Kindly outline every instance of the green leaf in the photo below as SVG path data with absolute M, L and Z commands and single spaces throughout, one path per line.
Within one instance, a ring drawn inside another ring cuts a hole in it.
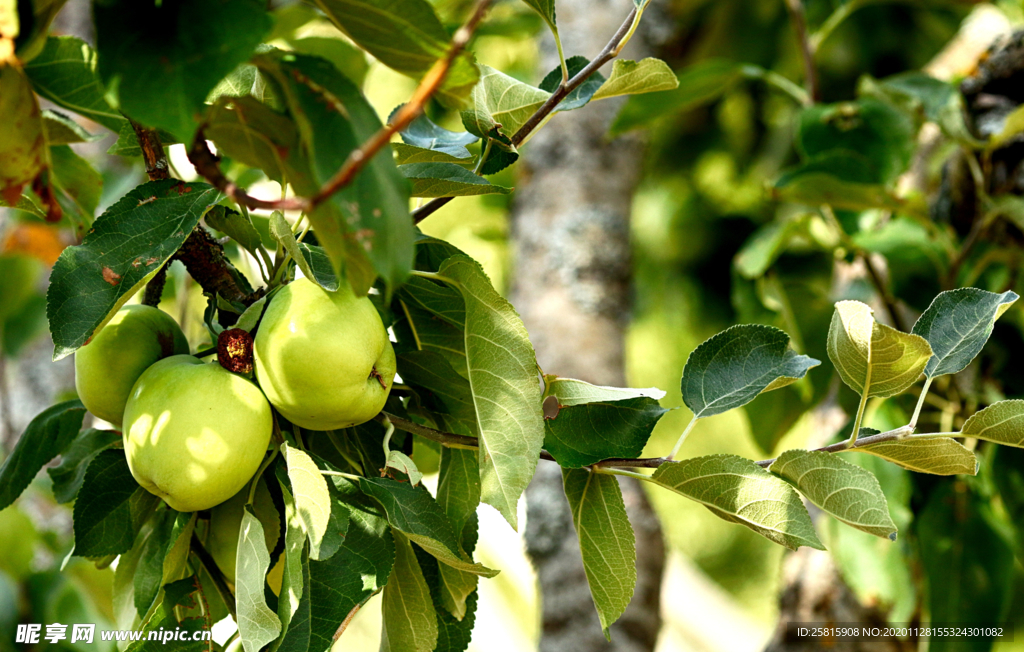
M 329 61 L 340 71 L 357 85 L 362 86 L 369 68 L 369 63 L 363 51 L 358 48 L 342 34 L 334 32 L 328 35 L 318 36 L 305 36 L 301 38 L 287 38 L 288 43 L 294 51 L 323 58 Z
M 427 0 L 316 0 L 316 4 L 337 27 L 386 66 L 415 79 L 421 78 L 448 50 L 450 37 Z M 448 104 L 459 105 L 465 100 L 478 77 L 470 55 L 464 52 L 454 60 L 437 95 Z
M 238 616 L 237 621 L 240 635 L 245 652 L 256 652 L 279 636 L 282 630 L 281 622 L 277 615 L 268 607 L 264 595 L 265 578 L 270 565 L 270 556 L 266 546 L 265 537 L 262 524 L 253 512 L 251 505 L 245 505 L 238 540 L 235 596 Z
M 122 434 L 116 431 L 91 429 L 83 432 L 66 447 L 61 456 L 60 465 L 46 469 L 53 482 L 53 494 L 58 503 L 66 503 L 72 501 L 77 495 L 83 483 L 86 471 L 92 460 L 101 452 L 122 441 Z M 57 443 L 62 436 L 61 432 L 47 438 L 48 442 Z M 0 486 L 8 486 L 2 469 L 0 469 Z M 69 424 L 77 434 L 82 416 L 80 413 L 77 417 L 79 421 L 78 425 Z M 84 410 L 77 401 L 74 401 L 79 410 Z M 75 422 L 73 417 L 69 422 Z
M 733 455 L 710 455 L 677 462 L 667 462 L 658 467 L 651 479 L 655 483 L 703 504 L 719 517 L 744 525 L 772 541 L 794 550 L 801 545 L 824 550 L 815 532 L 809 516 L 799 496 L 789 484 L 766 471 L 752 461 Z
M 48 408 L 33 418 L 0 468 L 0 510 L 7 508 L 16 500 L 44 466 L 55 457 L 65 451 L 75 439 L 81 427 L 85 414 L 85 408 L 79 400 L 73 400 L 57 404 Z
M 390 450 L 387 459 L 386 466 L 396 470 L 404 474 L 408 477 L 409 483 L 414 487 L 421 482 L 423 475 L 418 469 L 415 463 L 405 454 L 397 450 Z
M 55 346 L 54 361 L 66 357 L 85 344 L 134 293 L 143 286 L 178 249 L 204 214 L 220 197 L 213 187 L 200 183 L 187 184 L 171 179 L 147 183 L 132 190 L 99 217 L 81 244 L 66 248 L 54 266 L 47 294 L 47 314 Z
M 911 120 L 887 103 L 873 98 L 863 98 L 855 102 L 847 102 L 829 105 L 817 105 L 804 109 L 800 117 L 796 143 L 797 148 L 805 159 L 812 159 L 822 154 L 839 152 L 855 157 L 859 162 L 862 170 L 873 183 L 889 185 L 906 169 L 915 150 L 914 127 Z
M 612 73 L 608 80 L 597 90 L 593 97 L 594 101 L 623 95 L 634 95 L 653 92 L 675 90 L 679 85 L 679 80 L 664 61 L 654 58 L 646 58 L 638 62 L 629 60 L 618 59 L 614 61 Z
M 1008 446 L 1024 448 L 1024 400 L 1004 400 L 993 404 L 973 414 L 964 424 L 961 430 L 961 434 Z
M 399 170 L 407 178 L 411 180 L 413 197 L 434 197 L 465 196 L 491 194 L 508 194 L 512 192 L 511 188 L 497 186 L 459 165 L 451 163 L 413 163 L 399 166 Z
M 285 443 L 282 447 L 282 453 L 287 465 L 288 475 L 294 497 L 296 509 L 301 519 L 310 543 L 310 558 L 320 560 L 320 547 L 329 523 L 331 511 L 331 499 L 326 482 L 315 462 L 304 452 Z
M 304 242 L 298 242 L 298 249 L 311 274 L 310 278 L 325 289 L 331 292 L 337 291 L 339 287 L 339 282 L 329 257 L 323 248 L 315 245 L 311 245 Z
M 923 337 L 913 334 L 907 334 L 875 322 L 872 308 L 860 302 L 847 300 L 836 303 L 828 337 L 828 354 L 844 382 L 859 394 L 871 397 L 889 397 L 903 392 L 917 381 L 932 355 L 931 347 Z
M 94 7 L 97 49 L 99 53 L 99 73 L 105 84 L 117 96 L 120 110 L 148 127 L 166 129 L 183 142 L 190 142 L 197 123 L 205 111 L 205 98 L 221 79 L 250 57 L 272 25 L 270 17 L 259 0 L 225 0 L 212 4 L 199 0 L 157 4 L 120 0 L 103 3 Z
M 517 502 L 533 475 L 544 439 L 544 431 L 535 355 L 526 330 L 513 307 L 495 291 L 478 263 L 465 256 L 452 256 L 441 265 L 439 274 L 455 281 L 465 301 L 466 316 L 464 348 L 466 354 L 467 372 L 480 431 L 479 453 L 482 500 L 496 508 L 513 527 L 517 528 Z
M 593 97 L 595 93 L 605 82 L 605 77 L 595 70 L 582 84 L 568 94 L 556 107 L 553 112 L 573 110 L 585 106 Z M 547 74 L 539 85 L 540 89 L 549 93 L 553 93 L 560 87 L 563 77 L 562 68 L 560 64 Z M 590 60 L 581 56 L 573 56 L 566 60 L 568 75 L 570 79 L 574 77 L 590 64 Z
M 169 508 L 157 513 L 153 532 L 146 540 L 140 561 L 134 577 L 134 603 L 139 614 L 146 614 L 157 598 L 160 591 L 166 583 L 179 579 L 178 574 L 183 568 L 196 519 L 196 514 L 181 514 Z M 178 554 L 176 561 L 174 553 L 182 551 L 182 543 L 184 543 L 184 555 Z
M 59 112 L 48 109 L 42 109 L 43 129 L 47 144 L 51 146 L 75 143 L 92 142 L 104 136 L 91 134 L 69 117 Z
M 323 259 L 313 254 L 312 250 L 303 252 L 292 231 L 292 227 L 284 217 L 282 211 L 274 211 L 271 215 L 269 222 L 271 234 L 296 263 L 305 277 L 320 284 L 321 276 L 332 288 L 321 285 L 330 291 L 337 290 L 338 283 L 332 267 L 328 260 L 327 270 L 323 265 Z M 315 272 L 311 262 L 317 262 L 317 269 Z
M 408 183 L 398 170 L 391 156 L 385 151 L 374 156 L 352 182 L 308 215 L 320 244 L 344 274 L 358 296 L 365 296 L 378 274 L 385 282 L 389 293 L 404 281 L 411 267 L 413 256 L 413 227 L 408 204 Z M 342 167 L 350 153 L 380 130 L 381 125 L 376 113 L 356 87 L 325 60 L 283 52 L 273 52 L 256 58 L 257 65 L 271 74 L 284 89 L 291 114 L 299 128 L 303 151 L 290 158 L 290 163 L 309 169 L 303 174 L 289 172 L 289 180 L 300 195 L 311 196 Z
M 877 479 L 868 471 L 827 452 L 800 450 L 785 451 L 768 469 L 790 482 L 813 503 L 832 516 L 853 527 L 868 533 L 895 541 L 897 534 L 897 529 L 891 518 L 885 496 Z
M 580 468 L 608 458 L 636 458 L 641 454 L 656 424 L 667 411 L 656 400 L 645 397 L 615 401 L 597 402 L 561 408 L 555 418 L 546 418 L 544 447 L 562 467 Z
M 743 406 L 751 432 L 751 436 L 764 453 L 771 454 L 781 440 L 795 425 L 809 407 L 797 387 L 791 386 L 780 389 L 772 395 L 771 400 L 754 401 Z
M 424 163 L 449 163 L 469 168 L 473 168 L 475 164 L 474 158 L 470 155 L 465 158 L 458 158 L 442 151 L 427 149 L 402 143 L 391 143 L 396 156 L 395 160 L 400 167 L 405 164 Z
M 49 36 L 40 54 L 25 65 L 25 69 L 37 93 L 61 107 L 79 114 L 103 125 L 117 133 L 128 121 L 105 100 L 105 91 L 96 71 L 96 53 L 84 40 L 71 36 Z
M 76 223 L 88 227 L 92 225 L 95 213 L 102 194 L 103 176 L 94 169 L 90 163 L 78 155 L 67 145 L 50 147 L 51 171 L 50 184 L 59 191 L 58 198 L 64 210 L 72 216 Z
M 205 130 L 205 136 L 216 144 L 218 152 L 237 160 L 249 166 L 263 170 L 270 179 L 280 181 L 286 177 L 285 160 L 288 152 L 298 145 L 298 133 L 295 123 L 290 119 L 251 97 L 239 97 L 219 100 L 210 110 L 209 122 Z
M 354 609 L 363 605 L 373 595 L 380 591 L 387 582 L 395 559 L 395 545 L 387 522 L 373 513 L 350 505 L 351 520 L 342 548 L 328 560 L 309 562 L 310 590 L 310 650 L 328 651 L 334 643 L 333 638 L 339 626 Z M 359 492 L 349 484 L 351 491 Z
M 409 540 L 399 532 L 393 531 L 396 554 L 394 567 L 384 591 L 382 605 L 383 625 L 380 652 L 433 652 L 438 639 L 437 620 L 429 590 Z
M 142 150 L 139 144 L 137 136 L 131 124 L 126 119 L 121 125 L 118 134 L 118 139 L 107 149 L 107 154 L 128 157 L 142 157 Z M 180 139 L 169 133 L 164 130 L 157 130 L 156 134 L 161 143 L 165 148 L 170 145 L 178 143 Z
M 789 335 L 771 326 L 746 324 L 731 327 L 707 340 L 691 353 L 684 368 L 681 384 L 684 403 L 693 411 L 695 418 L 702 418 L 722 413 L 750 402 L 759 394 L 786 386 L 803 377 L 809 369 L 820 364 L 818 360 L 797 353 L 789 348 Z
M 564 491 L 570 507 L 579 542 L 582 559 L 592 597 L 606 638 L 610 639 L 609 627 L 623 614 L 632 597 L 636 582 L 636 564 L 635 535 L 627 516 L 619 484 L 614 476 L 595 473 L 584 469 L 563 469 Z
M 0 99 L 0 122 L 5 125 L 0 140 L 0 196 L 9 204 L 15 204 L 24 186 L 32 183 L 47 167 L 47 152 L 40 109 L 28 78 L 20 68 L 12 64 L 0 64 L 0 87 L 4 88 Z
M 462 113 L 462 121 L 469 132 L 482 138 L 487 136 L 511 138 L 526 122 L 529 118 L 549 97 L 550 93 L 519 81 L 489 66 L 480 65 L 481 74 L 480 81 L 474 88 L 471 95 L 472 105 Z
M 614 120 L 609 130 L 609 135 L 614 136 L 647 125 L 655 119 L 668 115 L 684 112 L 718 99 L 734 85 L 741 77 L 741 66 L 733 62 L 717 59 L 708 59 L 688 67 L 677 74 L 678 86 L 672 91 L 630 97 Z
M 913 333 L 927 339 L 934 353 L 923 371 L 928 378 L 959 372 L 966 368 L 982 349 L 991 335 L 995 322 L 1020 297 L 1012 291 L 996 294 L 973 288 L 962 288 L 940 293 L 918 320 L 913 329 Z
M 414 487 L 409 484 L 388 478 L 361 478 L 359 485 L 363 492 L 377 501 L 385 510 L 389 523 L 440 561 L 461 570 L 492 578 L 497 572 L 474 562 L 462 551 L 451 522 L 424 486 Z
M 961 142 L 981 145 L 968 129 L 964 120 L 963 98 L 956 84 L 937 79 L 919 71 L 910 71 L 888 77 L 882 80 L 875 80 L 867 76 L 862 77 L 858 84 L 858 95 L 863 96 L 873 96 L 887 101 L 907 113 L 915 116 L 920 120 L 927 120 L 936 123 L 948 136 Z
M 420 115 L 403 130 L 399 134 L 406 145 L 445 154 L 456 159 L 469 159 L 472 155 L 465 146 L 478 142 L 479 137 L 467 132 L 452 132 L 437 125 L 425 115 Z
M 523 2 L 532 8 L 543 18 L 557 38 L 558 32 L 556 21 L 556 15 L 555 0 L 523 0 Z
M 248 216 L 222 206 L 218 206 L 208 212 L 205 217 L 205 221 L 208 226 L 229 236 L 246 250 L 255 256 L 262 245 L 262 241 L 258 232 Z
M 556 396 L 559 407 L 567 407 L 592 403 L 613 402 L 645 397 L 658 401 L 664 397 L 666 393 L 658 388 L 637 389 L 633 388 L 623 388 L 593 385 L 584 381 L 562 377 L 552 374 L 545 374 L 544 379 L 546 387 L 545 396 Z
M 73 514 L 76 556 L 97 557 L 123 553 L 131 549 L 140 516 L 153 508 L 159 503 L 159 499 L 138 485 L 131 473 L 123 449 L 109 449 L 99 453 L 89 465 L 78 497 L 75 502 Z
M 472 553 L 472 547 L 465 544 L 467 531 L 475 527 L 476 508 L 480 499 L 479 467 L 476 453 L 470 450 L 442 447 L 436 501 L 448 517 L 455 533 L 467 551 Z M 464 621 L 473 608 L 469 601 L 475 591 L 478 581 L 476 575 L 443 564 L 439 568 L 435 602 L 439 601 L 442 608 L 458 621 Z M 444 624 L 446 614 L 442 615 L 439 609 L 439 626 Z
M 944 483 L 935 487 L 925 507 L 914 521 L 919 543 L 921 566 L 926 580 L 928 608 L 932 623 L 942 622 L 986 625 L 1005 622 L 1009 613 L 1015 573 L 1014 551 L 1005 532 L 1008 524 L 993 511 L 989 498 L 978 496 L 971 488 L 961 489 L 952 483 Z M 928 649 L 937 652 L 985 652 L 992 649 L 992 637 L 960 638 L 933 637 Z
M 270 106 L 275 110 L 279 110 L 283 108 L 281 97 L 273 85 L 268 83 L 266 76 L 252 63 L 245 62 L 240 64 L 230 73 L 218 82 L 204 101 L 208 104 L 216 104 L 222 99 L 239 98 L 250 98 Z M 265 51 L 267 46 L 260 46 L 256 51 Z
M 51 23 L 65 4 L 66 0 L 32 0 L 28 2 L 18 2 L 18 8 L 20 27 L 20 32 L 16 41 L 16 48 L 15 52 L 21 61 L 30 61 L 40 52 L 44 45 Z
M 910 471 L 940 475 L 977 475 L 978 462 L 973 452 L 951 438 L 912 438 L 877 443 L 849 449 L 850 452 L 863 452 L 882 458 Z M 862 436 L 879 433 L 873 430 L 864 428 L 861 432 Z
M 244 330 L 251 333 L 258 323 L 261 318 L 267 303 L 270 297 L 265 295 L 248 307 L 238 318 L 234 327 Z
M 747 240 L 734 259 L 734 265 L 736 269 L 744 278 L 755 279 L 763 276 L 774 263 L 795 234 L 799 233 L 805 227 L 806 221 L 801 219 L 775 219 L 758 228 Z
M 310 600 L 309 561 L 305 546 L 307 538 L 305 526 L 296 506 L 294 498 L 286 485 L 282 482 L 281 487 L 285 511 L 285 543 L 282 553 L 284 566 L 278 604 L 277 614 L 285 634 L 271 645 L 270 652 L 305 652 L 309 650 L 310 636 Z
M 423 576 L 430 590 L 438 625 L 438 640 L 434 652 L 464 652 L 469 646 L 475 621 L 478 594 L 474 589 L 465 600 L 463 616 L 452 615 L 442 600 L 446 594 L 445 574 L 449 572 L 461 573 L 441 563 L 421 549 L 413 548 Z M 464 573 L 473 579 L 475 584 L 476 577 Z
M 872 175 L 862 160 L 842 151 L 821 155 L 782 175 L 771 190 L 772 197 L 779 201 L 797 202 L 813 206 L 828 204 L 837 209 L 854 210 L 875 209 L 900 210 L 903 206 L 902 202 L 885 186 L 872 180 Z

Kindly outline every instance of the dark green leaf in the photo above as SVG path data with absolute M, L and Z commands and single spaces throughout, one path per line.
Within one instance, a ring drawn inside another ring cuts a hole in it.
M 206 211 L 219 200 L 219 193 L 209 185 L 198 183 L 186 184 L 175 179 L 147 183 L 134 189 L 99 217 L 81 245 L 66 247 L 54 267 L 47 295 L 47 314 L 55 346 L 54 361 L 66 357 L 83 345 L 137 290 L 141 288 L 178 249 Z
M 190 142 L 194 130 L 205 109 L 206 97 L 219 81 L 249 57 L 271 27 L 271 21 L 263 3 L 256 0 L 223 0 L 214 4 L 199 0 L 187 0 L 157 4 L 118 0 L 97 4 L 94 9 L 100 75 L 107 87 L 115 90 L 121 111 L 148 127 L 166 129 L 183 142 Z
M 20 32 L 16 41 L 16 52 L 18 59 L 26 62 L 32 60 L 44 47 L 49 29 L 51 24 L 64 5 L 67 0 L 32 0 L 28 2 L 7 3 L 18 5 Z
M 122 441 L 122 434 L 116 431 L 89 429 L 82 433 L 67 446 L 62 455 L 60 465 L 46 470 L 53 482 L 53 492 L 58 503 L 67 503 L 74 499 L 82 485 L 88 465 L 99 453 Z M 59 437 L 52 437 L 55 442 Z M 0 478 L 4 478 L 1 471 Z
M 263 170 L 270 179 L 280 181 L 286 176 L 285 163 L 288 152 L 298 144 L 298 132 L 295 123 L 290 119 L 251 97 L 238 97 L 219 101 L 212 107 L 205 135 L 216 144 L 218 151 L 249 166 Z
M 480 138 L 468 132 L 452 132 L 437 125 L 424 115 L 420 115 L 399 134 L 406 145 L 442 153 L 458 159 L 467 159 L 472 156 L 465 146 L 475 143 Z
M 103 184 L 103 177 L 85 159 L 79 156 L 67 145 L 50 147 L 51 171 L 51 184 L 59 191 L 58 198 L 65 211 L 73 216 L 75 222 L 87 228 L 92 225 L 94 217 L 101 195 Z
M 403 175 L 411 181 L 413 197 L 435 197 L 464 196 L 490 194 L 508 194 L 512 192 L 511 188 L 493 185 L 487 180 L 456 164 L 450 163 L 415 163 L 398 166 Z
M 925 338 L 931 346 L 933 354 L 923 371 L 928 378 L 959 372 L 966 368 L 982 349 L 991 335 L 995 322 L 1020 297 L 1012 291 L 996 294 L 973 288 L 961 288 L 939 294 L 914 325 L 913 333 Z
M 581 469 L 563 469 L 564 491 L 570 507 L 579 542 L 583 563 L 591 593 L 605 636 L 610 640 L 609 627 L 622 615 L 632 598 L 636 581 L 636 563 L 635 536 L 627 514 L 617 479 L 611 475 L 604 475 Z
M 75 554 L 79 556 L 92 557 L 123 553 L 130 549 L 135 538 L 136 522 L 141 515 L 158 504 L 160 500 L 138 485 L 131 473 L 123 449 L 109 449 L 99 453 L 89 465 L 73 511 L 75 542 Z
M 469 645 L 475 620 L 478 595 L 476 590 L 469 594 L 464 603 L 464 612 L 461 619 L 454 616 L 448 611 L 443 601 L 445 593 L 445 585 L 442 573 L 452 569 L 442 564 L 421 549 L 413 547 L 422 573 L 429 588 L 437 619 L 438 637 L 434 652 L 464 652 Z
M 798 390 L 792 387 L 785 387 L 774 393 L 770 400 L 754 401 L 743 406 L 753 439 L 764 453 L 770 454 L 781 440 L 796 424 L 809 407 Z
M 597 91 L 605 82 L 604 76 L 595 70 L 582 84 L 572 91 L 557 105 L 554 112 L 574 110 L 580 108 L 588 103 Z M 562 81 L 562 69 L 559 65 L 545 76 L 539 86 L 540 89 L 549 93 L 555 93 Z M 569 78 L 573 78 L 589 64 L 590 60 L 582 56 L 573 56 L 566 60 Z
M 126 120 L 121 123 L 118 133 L 118 139 L 107 149 L 107 154 L 128 157 L 142 157 L 142 150 L 139 144 L 137 136 L 131 124 Z M 178 143 L 180 139 L 163 130 L 157 130 L 156 134 L 161 143 L 164 147 Z
M 736 269 L 744 278 L 755 279 L 761 277 L 772 265 L 792 238 L 796 234 L 805 226 L 807 220 L 799 219 L 775 219 L 762 226 L 750 236 L 734 259 L 734 265 Z
M 422 77 L 436 61 L 447 53 L 450 37 L 427 0 L 316 0 L 317 6 L 321 8 L 330 20 L 358 44 L 388 67 L 416 79 Z M 452 104 L 459 104 L 465 100 L 478 77 L 470 55 L 464 53 L 455 59 L 439 91 L 439 96 Z
M 980 144 L 969 131 L 964 119 L 963 97 L 954 83 L 940 80 L 918 71 L 911 71 L 891 76 L 881 80 L 876 80 L 866 76 L 861 79 L 858 85 L 858 94 L 862 96 L 873 96 L 888 101 L 919 120 L 927 120 L 935 123 L 950 137 L 965 143 Z
M 438 628 L 436 615 L 430 593 L 409 539 L 399 532 L 393 531 L 396 553 L 394 566 L 383 593 L 382 608 L 383 625 L 380 652 L 433 652 L 438 639 Z
M 51 146 L 75 143 L 91 142 L 102 138 L 104 136 L 91 134 L 69 117 L 59 112 L 43 108 L 42 112 L 43 122 L 43 128 L 47 144 Z
M 545 419 L 545 434 L 544 447 L 563 468 L 580 468 L 608 458 L 635 458 L 640 455 L 658 421 L 668 410 L 662 408 L 656 400 L 644 397 L 616 401 L 598 402 L 561 408 L 556 417 Z
M 475 165 L 475 159 L 467 152 L 467 158 L 457 158 L 445 152 L 418 147 L 402 143 L 392 143 L 392 149 L 394 150 L 396 163 L 400 165 L 416 163 L 449 163 L 472 169 Z
M 365 54 L 342 35 L 335 33 L 325 36 L 307 36 L 300 38 L 289 38 L 288 43 L 294 51 L 326 59 L 354 83 L 361 86 L 364 80 L 369 67 Z
M 252 254 L 256 255 L 262 244 L 260 236 L 249 217 L 238 212 L 221 206 L 216 206 L 205 215 L 205 221 L 207 225 L 227 235 Z
M 766 471 L 752 461 L 733 455 L 710 455 L 677 462 L 667 462 L 658 467 L 652 478 L 652 482 L 703 504 L 721 518 L 744 525 L 774 542 L 794 550 L 801 545 L 824 550 L 815 532 L 809 516 L 799 496 L 789 484 Z
M 46 41 L 43 51 L 24 67 L 32 82 L 34 89 L 43 97 L 66 109 L 95 121 L 118 133 L 128 121 L 105 100 L 105 90 L 96 71 L 96 53 L 84 40 L 72 36 L 51 36 Z
M 55 457 L 65 451 L 74 440 L 80 429 L 85 415 L 85 408 L 79 400 L 72 400 L 55 405 L 41 412 L 31 421 L 0 469 L 0 510 L 7 508 L 17 499 L 41 469 Z
M 445 447 L 442 448 L 436 501 L 451 521 L 456 536 L 466 551 L 472 553 L 474 545 L 467 545 L 468 534 L 475 536 L 476 522 L 476 508 L 479 503 L 480 493 L 479 468 L 475 451 Z M 477 586 L 477 576 L 446 565 L 440 565 L 437 589 L 432 586 L 431 590 L 436 602 L 440 601 L 439 624 L 444 637 L 444 625 L 450 613 L 458 621 L 462 621 L 473 608 L 469 601 Z
M 693 411 L 695 419 L 719 414 L 752 401 L 758 394 L 783 387 L 803 377 L 809 369 L 820 364 L 818 360 L 798 354 L 789 347 L 790 336 L 777 328 L 761 325 L 738 325 L 725 330 L 704 342 L 691 353 L 684 368 L 681 384 L 684 403 Z
M 157 516 L 153 532 L 147 540 L 134 580 L 134 597 L 136 608 L 140 614 L 146 613 L 157 598 L 160 590 L 165 584 L 178 578 L 184 569 L 184 563 L 187 556 L 196 519 L 196 514 L 181 514 L 168 508 Z

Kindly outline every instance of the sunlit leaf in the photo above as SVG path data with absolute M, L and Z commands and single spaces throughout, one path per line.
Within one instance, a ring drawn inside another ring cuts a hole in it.
M 245 505 L 238 541 L 235 592 L 238 617 L 237 624 L 245 652 L 256 652 L 279 636 L 282 628 L 280 619 L 267 605 L 264 592 L 265 578 L 270 565 L 270 555 L 266 546 L 263 527 L 259 520 L 251 510 L 251 506 Z
M 480 81 L 474 88 L 471 94 L 471 107 L 462 112 L 462 121 L 469 132 L 480 137 L 500 135 L 510 139 L 529 118 L 549 97 L 550 93 L 519 81 L 489 66 L 480 65 L 481 75 Z
M 590 403 L 614 401 L 620 401 L 633 398 L 647 397 L 657 401 L 665 397 L 665 392 L 657 388 L 647 388 L 643 389 L 610 387 L 593 385 L 580 380 L 560 377 L 553 374 L 544 374 L 547 389 L 545 396 L 555 396 L 560 407 L 565 407 Z
M 789 484 L 747 459 L 732 455 L 712 455 L 675 462 L 667 462 L 658 467 L 652 478 L 652 482 L 703 504 L 720 517 L 746 526 L 772 541 L 794 550 L 800 546 L 824 549 L 815 532 L 809 516 L 798 494 Z
M 411 485 L 415 487 L 421 482 L 423 475 L 418 469 L 412 459 L 400 451 L 396 450 L 390 450 L 387 458 L 386 465 L 389 468 L 394 469 L 407 476 Z
M 412 183 L 412 197 L 438 197 L 495 194 L 508 194 L 512 192 L 511 188 L 494 185 L 482 177 L 475 174 L 465 168 L 453 163 L 416 163 L 399 166 L 399 170 Z
M 828 336 L 828 353 L 843 381 L 857 393 L 871 397 L 889 397 L 903 392 L 917 381 L 932 355 L 931 347 L 923 337 L 898 331 L 875 321 L 871 307 L 857 301 L 842 301 L 835 304 L 835 309 Z
M 897 534 L 897 529 L 890 516 L 887 502 L 879 483 L 873 474 L 830 453 L 804 450 L 785 451 L 768 469 L 792 483 L 810 501 L 832 516 L 849 525 L 868 533 L 895 541 Z
M 616 59 L 610 76 L 593 95 L 594 100 L 604 99 L 624 95 L 634 95 L 653 92 L 675 90 L 679 85 L 679 80 L 675 74 L 664 61 L 654 58 L 647 58 L 638 62 L 624 59 Z
M 1020 448 L 1024 446 L 1024 400 L 1004 400 L 993 404 L 973 414 L 964 424 L 961 430 L 961 434 L 996 443 Z
M 636 582 L 636 563 L 635 536 L 628 518 L 617 479 L 613 476 L 600 474 L 583 469 L 563 469 L 564 488 L 578 537 L 585 572 L 601 625 L 606 637 L 610 640 L 609 628 L 623 613 L 631 600 Z
M 856 447 L 848 450 L 855 452 L 862 452 L 880 457 L 910 471 L 940 475 L 975 475 L 979 466 L 974 453 L 952 438 L 916 438 L 912 437 Z M 862 427 L 861 436 L 869 436 L 879 432 Z
M 966 368 L 982 349 L 991 335 L 995 322 L 1020 297 L 1012 291 L 996 294 L 973 288 L 962 288 L 940 293 L 918 320 L 913 329 L 913 333 L 927 339 L 934 353 L 923 371 L 928 378 L 959 372 Z
M 288 473 L 297 512 L 303 523 L 310 543 L 310 558 L 320 560 L 320 548 L 330 519 L 331 507 L 331 498 L 324 478 L 314 461 L 304 452 L 285 443 L 282 447 L 282 453 L 286 461 Z
M 771 326 L 746 324 L 731 327 L 707 340 L 691 353 L 684 368 L 681 384 L 684 403 L 693 411 L 695 418 L 712 416 L 746 404 L 762 393 L 788 385 L 803 377 L 809 369 L 820 364 L 818 360 L 797 353 L 789 348 L 789 335 Z

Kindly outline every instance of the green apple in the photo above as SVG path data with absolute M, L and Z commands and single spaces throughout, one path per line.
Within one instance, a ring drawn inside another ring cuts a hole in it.
M 329 292 L 307 279 L 300 279 L 282 288 L 272 299 L 259 327 L 254 343 L 255 377 L 271 403 L 287 419 L 300 427 L 319 431 L 345 428 L 370 420 L 384 407 L 396 370 L 395 354 L 382 320 L 368 297 L 357 298 L 345 282 L 337 292 Z
M 236 566 L 237 548 L 244 507 L 248 498 L 249 484 L 231 498 L 210 510 L 209 526 L 204 545 L 228 582 L 233 588 L 236 578 Z M 281 529 L 280 517 L 265 482 L 261 479 L 257 485 L 253 503 L 253 510 L 263 527 L 265 543 L 268 551 L 272 551 L 277 544 Z
M 212 508 L 234 496 L 256 473 L 269 443 L 272 429 L 272 414 L 270 406 L 259 388 L 246 378 L 232 373 L 215 363 L 205 363 L 192 356 L 178 354 L 155 363 L 140 376 L 129 396 L 124 415 L 124 446 L 131 472 L 140 485 L 163 499 L 176 511 L 189 512 Z
M 190 353 L 188 343 L 180 328 L 171 316 L 157 308 L 144 305 L 124 306 L 92 339 L 75 353 L 75 379 L 77 391 L 82 402 L 92 414 L 117 426 L 121 426 L 126 403 L 133 386 L 146 369 L 159 360 L 173 355 Z

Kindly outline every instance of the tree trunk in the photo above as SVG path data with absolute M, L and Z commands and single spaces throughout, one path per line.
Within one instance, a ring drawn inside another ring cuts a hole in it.
M 558 114 L 530 143 L 525 152 L 523 183 L 519 185 L 511 217 L 515 264 L 510 296 L 524 321 L 544 371 L 604 385 L 624 386 L 624 335 L 630 304 L 629 211 L 642 160 L 643 146 L 635 139 L 604 140 L 608 125 L 621 104 L 604 101 L 564 116 Z M 654 649 L 660 627 L 660 591 L 665 552 L 660 527 L 643 491 L 633 479 L 621 482 L 626 506 L 636 534 L 638 579 L 634 597 L 623 617 L 611 629 L 611 643 L 604 638 L 589 591 L 569 508 L 563 493 L 561 473 L 557 465 L 542 463 L 526 494 L 528 511 L 526 533 L 527 549 L 537 571 L 543 612 L 540 651 L 562 652 L 608 650 L 637 651 Z M 594 56 L 617 29 L 633 4 L 630 0 L 562 0 L 558 6 L 558 23 L 567 55 Z M 544 70 L 559 64 L 551 37 L 542 39 Z M 640 55 L 637 38 L 625 54 L 631 58 Z

